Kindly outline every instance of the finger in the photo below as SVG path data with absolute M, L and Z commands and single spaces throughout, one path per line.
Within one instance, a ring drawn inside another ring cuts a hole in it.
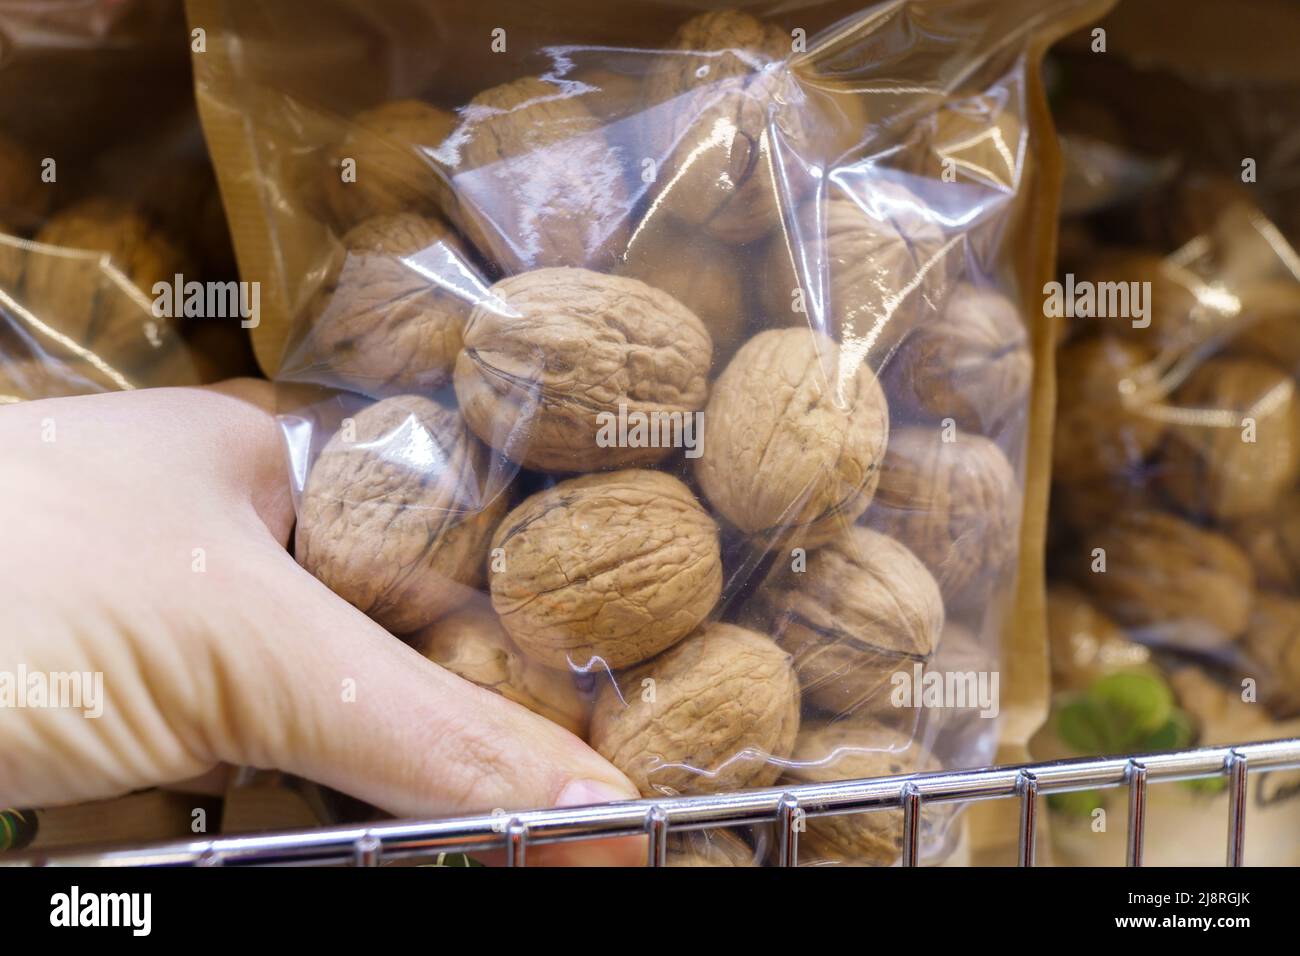
M 243 745 L 227 759 L 287 770 L 343 791 L 405 818 L 516 811 L 634 799 L 639 795 L 626 777 L 571 733 L 504 698 L 469 683 L 430 662 L 337 597 L 286 558 L 289 567 L 267 623 L 279 637 L 257 685 L 270 691 L 253 697 L 259 707 L 245 716 L 235 736 Z M 643 862 L 644 840 L 621 839 L 537 849 L 532 861 L 632 865 Z

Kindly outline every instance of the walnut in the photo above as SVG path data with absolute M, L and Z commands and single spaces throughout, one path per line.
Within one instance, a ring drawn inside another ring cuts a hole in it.
M 1076 277 L 1076 288 L 1095 290 L 1094 310 L 1099 310 L 1105 297 L 1108 315 L 1075 318 L 1075 324 L 1084 329 L 1112 332 L 1153 350 L 1186 348 L 1203 341 L 1231 319 L 1230 301 L 1189 268 L 1144 249 L 1120 249 L 1109 247 L 1087 262 Z M 1144 297 L 1148 312 L 1145 319 L 1138 316 L 1133 302 L 1124 310 L 1122 297 L 1112 300 L 1111 292 L 1143 282 L 1151 282 L 1150 295 Z
M 1126 511 L 1166 507 L 1166 503 L 1159 487 L 1159 476 L 1153 467 L 1136 465 L 1114 473 L 1090 477 L 1077 477 L 1072 474 L 1058 475 L 1051 492 L 1051 506 L 1054 517 L 1060 519 L 1063 527 L 1078 532 L 1087 532 L 1109 521 L 1114 514 Z
M 27 308 L 41 321 L 109 364 L 131 374 L 165 362 L 179 350 L 180 340 L 171 320 L 154 315 L 155 283 L 173 285 L 175 275 L 187 271 L 183 253 L 131 205 L 113 200 L 95 199 L 79 203 L 51 217 L 35 237 L 36 243 L 56 248 L 58 252 L 33 249 L 28 255 L 23 286 Z
M 978 603 L 1017 554 L 1021 496 L 1014 470 L 998 446 L 982 436 L 959 432 L 949 436 L 946 429 L 927 427 L 900 428 L 891 436 L 874 502 L 863 521 L 902 542 L 932 571 L 948 603 Z
M 580 737 L 585 735 L 589 705 L 570 674 L 548 668 L 525 656 L 508 635 L 491 608 L 474 601 L 443 616 L 419 633 L 414 642 L 427 658 L 459 676 L 521 705 L 561 726 Z
M 1287 717 L 1300 713 L 1300 602 L 1294 598 L 1262 591 L 1257 594 L 1251 619 L 1242 641 L 1243 649 L 1261 668 L 1255 675 L 1260 685 L 1260 699 L 1276 716 Z
M 1291 592 L 1300 591 L 1300 490 L 1293 490 L 1282 496 L 1269 511 L 1256 514 L 1234 523 L 1229 529 L 1229 534 L 1246 553 L 1251 562 L 1259 587 Z
M 1085 536 L 1078 560 L 1080 582 L 1100 607 L 1145 643 L 1162 644 L 1197 650 L 1218 648 L 1238 638 L 1248 625 L 1254 594 L 1254 577 L 1248 559 L 1232 541 L 1220 534 L 1200 528 L 1174 515 L 1153 511 L 1141 511 L 1115 515 L 1111 524 Z
M 940 764 L 920 746 L 894 729 L 862 723 L 835 722 L 802 728 L 781 781 L 793 784 L 813 784 L 863 778 L 875 778 L 940 770 Z M 824 863 L 847 865 L 889 866 L 900 860 L 903 836 L 903 811 L 898 809 L 829 816 L 807 816 L 805 833 L 800 837 L 800 862 L 805 865 Z M 922 804 L 920 844 L 939 840 L 954 817 L 954 804 Z
M 671 867 L 752 867 L 758 865 L 755 852 L 743 839 L 726 830 L 691 830 L 670 836 L 665 862 Z
M 1163 487 L 1181 507 L 1190 513 L 1228 520 L 1269 511 L 1282 493 L 1295 483 L 1300 467 L 1300 447 L 1297 443 L 1300 415 L 1294 380 L 1268 363 L 1253 359 L 1210 359 L 1194 369 L 1173 395 L 1172 421 L 1160 457 Z
M 42 170 L 38 160 L 19 144 L 5 136 L 0 135 L 0 219 L 23 229 L 35 227 L 46 215 L 53 195 L 53 185 L 42 182 L 41 175 Z
M 465 601 L 472 592 L 469 586 L 481 579 L 488 538 L 506 508 L 506 493 L 489 479 L 488 452 L 470 436 L 456 413 L 420 396 L 396 396 L 366 407 L 328 441 L 308 475 L 301 502 L 296 535 L 297 560 L 336 593 L 396 634 L 415 631 Z
M 1057 415 L 1053 440 L 1053 476 L 1062 481 L 1085 482 L 1122 472 L 1140 464 L 1156 447 L 1164 431 L 1163 398 L 1158 372 L 1151 362 L 1152 353 L 1143 346 L 1111 336 L 1084 338 L 1060 348 L 1057 354 Z
M 890 681 L 893 673 L 929 659 L 935 650 L 944 622 L 944 608 L 938 586 L 925 566 L 901 544 L 871 529 L 853 526 L 822 547 L 808 553 L 804 570 L 784 569 L 762 587 L 759 601 L 781 647 L 791 652 L 805 700 L 830 713 L 840 714 L 866 707 L 874 711 L 890 712 Z
M 809 200 L 799 208 L 793 230 L 776 234 L 768 246 L 759 289 L 768 321 L 818 328 L 841 341 L 856 354 L 865 355 L 875 369 L 882 368 L 895 345 L 922 321 L 935 315 L 946 291 L 948 246 L 930 208 L 905 188 L 885 180 L 869 180 L 856 187 L 853 195 L 838 194 L 827 200 Z
M 19 357 L 9 356 L 0 348 L 0 406 L 19 402 L 99 392 L 107 388 L 106 384 L 95 376 L 93 368 L 79 362 L 23 356 Z
M 1032 373 L 1032 359 L 1024 323 L 1013 303 L 998 292 L 963 284 L 952 291 L 941 318 L 921 324 L 908 335 L 892 358 L 886 379 L 897 386 L 889 391 L 910 408 L 933 419 L 951 418 L 962 428 L 983 435 L 997 434 L 1015 416 L 1024 414 Z
M 1260 282 L 1242 289 L 1239 294 L 1240 310 L 1238 322 L 1234 329 L 1236 333 L 1225 345 L 1230 354 L 1266 359 L 1292 374 L 1300 374 L 1300 342 L 1293 331 L 1300 320 L 1300 283 L 1290 277 L 1286 279 Z
M 405 99 L 386 102 L 360 111 L 348 123 L 346 133 L 332 149 L 325 170 L 328 203 L 337 221 L 346 228 L 378 215 L 389 215 L 407 211 L 430 212 L 437 208 L 437 199 L 445 189 L 432 157 L 435 150 L 452 131 L 456 121 L 454 114 L 418 100 Z M 343 181 L 341 162 L 349 159 L 355 161 L 355 181 Z
M 806 153 L 811 129 L 806 95 L 783 60 L 792 54 L 791 36 L 740 11 L 724 10 L 702 14 L 684 22 L 644 81 L 644 106 L 640 118 L 645 125 L 644 150 L 657 166 L 656 180 L 663 185 L 652 206 L 727 243 L 747 243 L 761 238 L 780 224 L 780 196 L 791 190 L 801 192 L 809 183 L 801 169 L 787 176 L 776 168 L 784 152 Z M 774 148 L 774 137 L 785 149 Z
M 742 336 L 746 319 L 741 257 L 730 247 L 704 235 L 657 219 L 634 232 L 618 274 L 629 276 L 668 293 L 694 312 L 705 325 L 719 353 L 730 352 Z
M 805 547 L 817 546 L 854 521 L 868 507 L 875 489 L 889 432 L 889 414 L 885 396 L 872 370 L 824 336 L 806 329 L 779 329 L 762 332 L 743 345 L 714 384 L 705 415 L 708 433 L 694 473 L 709 502 L 738 529 L 765 542 L 792 535 Z
M 600 120 L 590 112 L 570 83 L 526 77 L 481 92 L 461 112 L 461 122 L 438 153 L 451 178 L 453 194 L 444 200 L 448 213 L 475 246 L 508 273 L 551 266 L 610 268 L 625 247 L 631 203 L 617 154 L 606 141 Z
M 655 463 L 669 454 L 671 445 L 696 436 L 693 413 L 704 405 L 713 342 L 700 320 L 671 296 L 634 279 L 604 275 L 580 269 L 556 268 L 531 271 L 498 282 L 472 311 L 454 373 L 456 393 L 466 419 L 478 436 L 526 467 L 557 473 Z M 614 424 L 627 422 L 627 441 L 615 433 Z M 641 420 L 649 424 L 638 433 L 631 430 Z
M 1179 708 L 1192 717 L 1196 725 L 1196 741 L 1199 746 L 1234 745 L 1240 742 L 1272 739 L 1278 735 L 1276 724 L 1271 720 L 1266 709 L 1242 699 L 1240 686 L 1226 685 L 1220 677 L 1194 664 L 1174 667 L 1168 675 L 1168 682 L 1176 697 Z
M 618 675 L 601 686 L 592 714 L 590 742 L 595 749 L 627 775 L 644 795 L 714 793 L 771 785 L 780 773 L 779 760 L 789 755 L 799 727 L 799 687 L 788 656 L 767 636 L 729 624 L 711 623 L 652 660 Z
M 1053 690 L 1084 689 L 1097 679 L 1105 675 L 1147 665 L 1151 659 L 1149 649 L 1130 640 L 1117 623 L 1097 609 L 1077 587 L 1057 581 L 1049 587 L 1047 597 L 1047 619 Z
M 526 652 L 547 665 L 587 670 L 596 659 L 611 668 L 622 668 L 656 655 L 694 630 L 711 613 L 721 593 L 722 569 L 717 527 L 686 486 L 669 474 L 645 470 L 628 470 L 569 479 L 529 497 L 504 519 L 491 542 L 503 565 L 490 575 L 492 601 L 507 631 Z
M 479 280 L 458 237 L 444 223 L 408 212 L 368 219 L 343 236 L 341 258 L 314 304 L 309 346 L 315 360 L 324 362 L 343 384 L 369 393 L 401 391 L 430 392 L 449 382 L 472 304 L 485 296 L 485 287 Z
M 1028 142 L 1017 112 L 1006 109 L 1001 96 L 979 95 L 967 98 L 947 100 L 917 125 L 925 148 L 912 151 L 919 161 L 911 165 L 919 175 L 946 181 L 945 176 L 952 175 L 958 183 L 976 183 L 1004 193 L 1012 193 L 1019 189 L 1025 158 L 1022 148 Z

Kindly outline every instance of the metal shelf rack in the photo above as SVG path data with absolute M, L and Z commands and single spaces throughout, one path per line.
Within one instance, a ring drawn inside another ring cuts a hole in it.
M 648 838 L 648 863 L 664 866 L 668 833 L 675 831 L 776 823 L 780 866 L 796 866 L 802 817 L 902 809 L 904 813 L 902 865 L 917 866 L 920 811 L 928 803 L 1015 799 L 1020 802 L 1019 866 L 1034 866 L 1039 796 L 1076 790 L 1128 787 L 1128 866 L 1142 866 L 1149 783 L 1226 776 L 1230 787 L 1227 866 L 1243 865 L 1249 772 L 1300 768 L 1300 738 L 1189 750 L 908 775 L 702 796 L 657 798 L 583 807 L 419 821 L 404 821 L 120 848 L 17 854 L 0 858 L 4 865 L 54 866 L 373 865 L 389 860 L 504 849 L 511 865 L 525 865 L 529 847 L 601 838 L 644 835 Z

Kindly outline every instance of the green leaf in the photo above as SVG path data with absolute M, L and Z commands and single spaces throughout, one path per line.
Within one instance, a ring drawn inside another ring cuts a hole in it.
M 1194 735 L 1194 727 L 1189 717 L 1181 710 L 1174 710 L 1165 724 L 1153 731 L 1142 741 L 1140 750 L 1152 751 L 1175 750 L 1186 748 L 1192 743 Z
M 1139 745 L 1142 740 L 1162 727 L 1169 721 L 1174 709 L 1174 697 L 1168 685 L 1157 676 L 1138 672 L 1122 672 L 1101 677 L 1088 688 L 1087 696 L 1099 704 L 1106 716 L 1110 749 L 1127 751 Z
M 1084 695 L 1065 702 L 1060 708 L 1057 715 L 1057 731 L 1062 740 L 1073 749 L 1082 754 L 1101 754 L 1109 751 L 1111 732 L 1105 708 L 1091 697 Z

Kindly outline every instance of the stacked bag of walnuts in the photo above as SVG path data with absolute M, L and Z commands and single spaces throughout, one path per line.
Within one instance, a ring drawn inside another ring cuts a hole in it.
M 807 29 L 725 8 L 695 15 L 652 4 L 661 42 L 549 47 L 529 32 L 547 29 L 501 10 L 504 55 L 477 58 L 500 82 L 453 100 L 446 89 L 464 77 L 438 72 L 345 110 L 271 59 L 224 57 L 226 38 L 270 49 L 297 42 L 293 33 L 222 2 L 190 4 L 191 22 L 216 24 L 196 68 L 245 276 L 273 275 L 292 328 L 258 330 L 260 354 L 293 389 L 281 413 L 297 490 L 296 559 L 336 593 L 439 664 L 570 729 L 613 763 L 647 796 L 710 793 L 989 763 L 998 725 L 975 715 L 976 704 L 921 706 L 921 687 L 899 698 L 923 670 L 997 671 L 1000 636 L 1010 610 L 1018 554 L 1032 365 L 1031 334 L 1016 290 L 1043 263 L 1024 214 L 1044 187 L 1031 170 L 1024 33 L 994 30 L 921 86 L 899 90 L 893 122 L 872 110 L 874 26 L 854 3 L 814 9 Z M 902 812 L 808 818 L 801 862 L 889 865 L 900 857 Z M 678 842 L 673 859 L 685 865 L 750 865 L 766 857 L 761 833 Z M 925 859 L 939 863 L 959 838 L 948 804 L 924 812 Z M 889 39 L 912 72 L 935 71 L 931 42 L 908 30 Z M 260 175 L 276 186 L 245 204 L 237 196 Z M 563 22 L 578 40 L 599 29 L 570 12 Z M 987 5 L 965 0 L 965 16 L 988 17 Z M 255 172 L 240 145 L 258 139 Z M 322 57 L 319 77 L 346 68 Z M 303 263 L 287 282 L 281 263 Z
M 156 284 L 233 278 L 235 269 L 221 200 L 189 88 L 188 40 L 183 13 L 175 4 L 135 0 L 95 23 L 86 23 L 62 9 L 7 10 L 0 22 L 0 131 L 0 403 L 151 385 L 193 384 L 238 374 L 249 367 L 246 335 L 237 316 L 227 321 L 188 321 L 175 310 L 155 310 Z

